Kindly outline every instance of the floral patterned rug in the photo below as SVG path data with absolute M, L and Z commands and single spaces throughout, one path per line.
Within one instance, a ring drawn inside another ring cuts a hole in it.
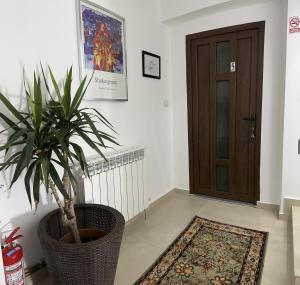
M 163 254 L 134 285 L 153 285 L 157 284 L 166 285 L 181 285 L 185 284 L 194 285 L 223 285 L 244 284 L 251 285 L 258 284 L 259 280 L 267 237 L 268 233 L 253 230 L 216 222 L 201 218 L 196 216 L 186 228 Z

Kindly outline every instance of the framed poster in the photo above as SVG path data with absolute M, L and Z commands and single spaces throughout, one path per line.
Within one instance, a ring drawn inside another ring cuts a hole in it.
M 91 2 L 84 0 L 78 0 L 78 36 L 80 67 L 80 73 L 81 79 L 87 75 L 89 79 L 93 75 L 90 85 L 85 96 L 85 100 L 128 100 L 127 83 L 127 69 L 126 54 L 125 31 L 125 19 Z
M 146 77 L 157 79 L 161 79 L 161 57 L 152 53 L 144 51 L 142 51 L 142 60 L 143 76 Z

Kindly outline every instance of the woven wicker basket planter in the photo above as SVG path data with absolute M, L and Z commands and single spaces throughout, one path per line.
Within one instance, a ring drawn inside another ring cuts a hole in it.
M 125 221 L 121 213 L 110 207 L 100 205 L 88 204 L 75 206 L 76 215 L 79 228 L 91 228 L 104 230 L 108 234 L 100 239 L 90 242 L 78 245 L 64 243 L 59 241 L 67 232 L 62 225 L 59 210 L 56 210 L 50 213 L 41 220 L 38 229 L 38 234 L 49 272 L 55 285 L 112 285 L 114 281 Z

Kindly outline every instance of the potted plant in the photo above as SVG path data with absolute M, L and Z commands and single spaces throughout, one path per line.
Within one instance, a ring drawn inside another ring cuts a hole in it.
M 100 155 L 105 158 L 102 149 L 108 148 L 107 144 L 117 145 L 116 139 L 102 128 L 114 131 L 113 127 L 103 115 L 94 108 L 82 108 L 81 104 L 91 79 L 83 78 L 72 99 L 72 68 L 68 70 L 61 89 L 49 66 L 49 73 L 52 90 L 41 65 L 41 75 L 34 73 L 34 79 L 32 87 L 24 83 L 28 108 L 24 111 L 18 111 L 6 97 L 0 93 L 0 101 L 6 108 L 10 116 L 6 116 L 1 112 L 0 117 L 7 127 L 4 131 L 8 131 L 9 135 L 5 144 L 0 147 L 0 151 L 5 151 L 5 160 L 0 165 L 0 172 L 14 165 L 15 167 L 10 186 L 12 186 L 24 171 L 24 185 L 30 204 L 35 204 L 35 210 L 39 204 L 41 190 L 45 188 L 51 194 L 58 205 L 58 209 L 48 214 L 39 224 L 38 233 L 49 271 L 55 284 L 113 284 L 124 226 L 124 217 L 117 211 L 109 207 L 89 204 L 75 205 L 76 187 L 78 182 L 74 174 L 75 165 L 89 178 L 88 166 L 83 149 L 76 139 L 79 138 Z

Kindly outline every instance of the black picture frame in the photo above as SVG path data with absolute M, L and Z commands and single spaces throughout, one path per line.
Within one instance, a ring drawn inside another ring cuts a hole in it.
M 161 79 L 161 58 L 160 56 L 143 50 L 142 53 L 142 71 L 143 77 L 146 77 L 156 79 Z M 150 69 L 155 69 L 153 70 L 149 70 L 149 66 L 147 66 L 147 62 L 152 58 L 153 60 L 154 65 L 151 66 Z

